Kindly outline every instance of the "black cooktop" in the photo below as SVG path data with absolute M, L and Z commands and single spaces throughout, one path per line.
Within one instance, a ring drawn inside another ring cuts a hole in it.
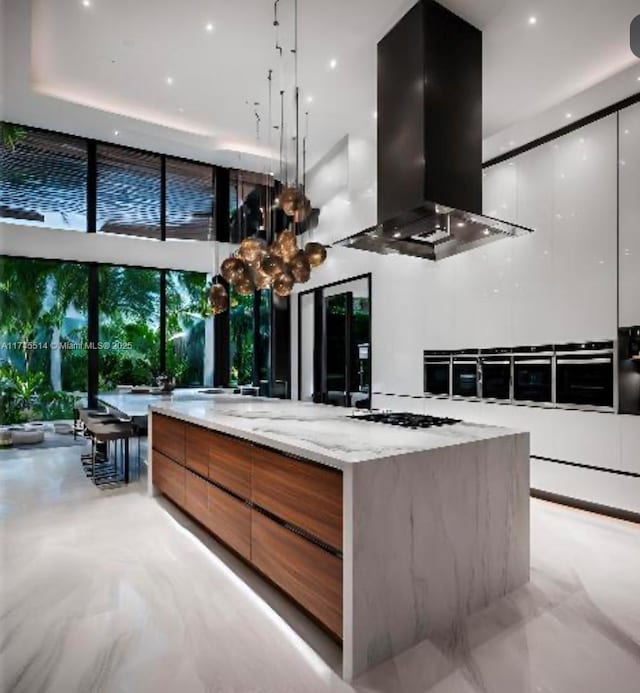
M 351 418 L 393 425 L 415 429 L 438 427 L 459 423 L 462 420 L 445 417 L 440 417 L 428 415 L 424 415 L 402 412 L 373 412 L 366 414 L 354 414 Z

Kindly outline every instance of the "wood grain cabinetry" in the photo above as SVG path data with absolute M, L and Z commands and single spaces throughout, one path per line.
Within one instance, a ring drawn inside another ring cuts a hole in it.
M 337 550 L 342 549 L 342 476 L 339 471 L 292 459 L 270 450 L 256 447 L 253 463 L 252 490 L 252 499 L 255 504 L 271 512 L 285 521 L 305 531 Z
M 206 525 L 220 539 L 246 559 L 251 560 L 251 509 L 249 505 L 209 483 L 208 490 L 208 516 Z
M 341 636 L 342 632 L 342 560 L 266 517 L 257 510 L 253 510 L 251 538 L 252 552 L 252 561 L 256 567 L 302 605 L 336 635 Z
M 185 489 L 185 503 L 184 507 L 192 516 L 206 524 L 202 518 L 205 518 L 208 512 L 208 490 L 210 486 L 206 480 L 195 474 L 187 470 L 185 473 L 186 478 Z
M 156 450 L 153 450 L 153 480 L 160 491 L 181 507 L 185 507 L 185 477 L 186 469 Z
M 247 442 L 212 432 L 208 432 L 211 438 L 209 464 L 209 479 L 243 498 L 249 499 L 251 495 L 252 471 L 252 458 L 254 447 Z
M 153 448 L 178 463 L 184 465 L 185 461 L 185 434 L 186 424 L 173 418 L 157 414 L 153 414 L 153 436 L 152 440 Z
M 209 452 L 211 443 L 210 434 L 207 430 L 197 426 L 187 424 L 185 430 L 185 462 L 187 467 L 207 479 L 209 468 Z
M 338 553 L 342 548 L 342 475 L 340 471 L 288 457 L 275 451 L 154 413 L 152 420 L 152 480 L 157 488 L 290 596 L 337 637 L 342 636 L 342 561 Z

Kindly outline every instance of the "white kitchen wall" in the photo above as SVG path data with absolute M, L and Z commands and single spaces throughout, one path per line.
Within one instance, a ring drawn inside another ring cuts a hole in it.
M 614 472 L 640 473 L 640 417 L 422 398 L 422 351 L 428 349 L 510 346 L 617 338 L 617 118 L 614 114 L 484 171 L 484 213 L 536 229 L 530 236 L 504 240 L 437 263 L 395 256 L 383 256 L 342 248 L 331 248 L 326 265 L 315 271 L 307 289 L 366 272 L 372 272 L 372 352 L 373 390 L 375 407 L 439 414 L 531 431 L 533 487 L 640 513 L 640 479 Z M 375 223 L 375 196 L 363 197 L 368 182 L 351 183 L 349 173 L 361 152 L 348 148 L 346 181 L 339 195 L 325 204 L 316 235 L 329 242 Z M 621 168 L 621 200 L 628 218 L 624 246 L 640 257 L 638 184 L 640 172 L 640 106 L 620 117 L 627 124 L 626 165 Z M 621 268 L 621 298 L 630 322 L 640 322 L 637 314 L 640 273 L 628 256 Z M 292 357 L 297 359 L 297 299 L 292 300 Z M 575 465 L 604 468 L 612 472 L 587 469 Z M 294 367 L 293 397 L 298 392 Z
M 640 113 L 640 103 L 620 111 L 620 326 L 640 325 Z

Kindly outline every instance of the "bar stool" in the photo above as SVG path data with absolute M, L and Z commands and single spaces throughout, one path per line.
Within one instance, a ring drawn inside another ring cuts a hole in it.
M 96 485 L 100 487 L 119 487 L 122 482 L 129 483 L 130 477 L 129 440 L 133 434 L 131 422 L 113 422 L 107 423 L 90 419 L 87 425 L 92 441 L 92 459 L 90 475 Z M 118 443 L 123 450 L 123 461 L 121 470 L 118 458 Z M 98 449 L 98 445 L 103 445 L 105 449 L 104 454 Z
M 119 420 L 113 416 L 107 416 L 108 411 L 106 408 L 98 409 L 94 409 L 86 407 L 78 407 L 74 409 L 74 440 L 76 436 L 76 432 L 80 432 L 84 437 L 90 437 L 88 430 L 88 425 L 90 421 L 98 421 L 104 423 L 114 423 Z M 81 454 L 81 461 L 87 474 L 94 463 L 94 453 L 93 452 Z

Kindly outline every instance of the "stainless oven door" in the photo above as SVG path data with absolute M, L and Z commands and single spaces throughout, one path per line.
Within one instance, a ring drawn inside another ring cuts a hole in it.
M 577 354 L 567 355 L 558 355 L 556 362 L 556 400 L 558 405 L 594 409 L 614 409 L 614 359 L 612 353 L 604 353 L 599 355 L 585 356 Z
M 478 398 L 478 363 L 477 359 L 454 359 L 452 367 L 452 389 L 454 397 L 465 398 Z
M 480 386 L 482 399 L 495 401 L 507 401 L 511 399 L 511 359 L 507 358 L 488 358 L 481 360 L 481 381 Z
M 424 393 L 435 396 L 448 397 L 451 391 L 450 382 L 451 364 L 449 359 L 425 359 L 424 364 Z
M 553 365 L 551 356 L 544 357 L 528 357 L 514 358 L 514 370 L 513 397 L 514 401 L 522 403 L 553 404 Z

